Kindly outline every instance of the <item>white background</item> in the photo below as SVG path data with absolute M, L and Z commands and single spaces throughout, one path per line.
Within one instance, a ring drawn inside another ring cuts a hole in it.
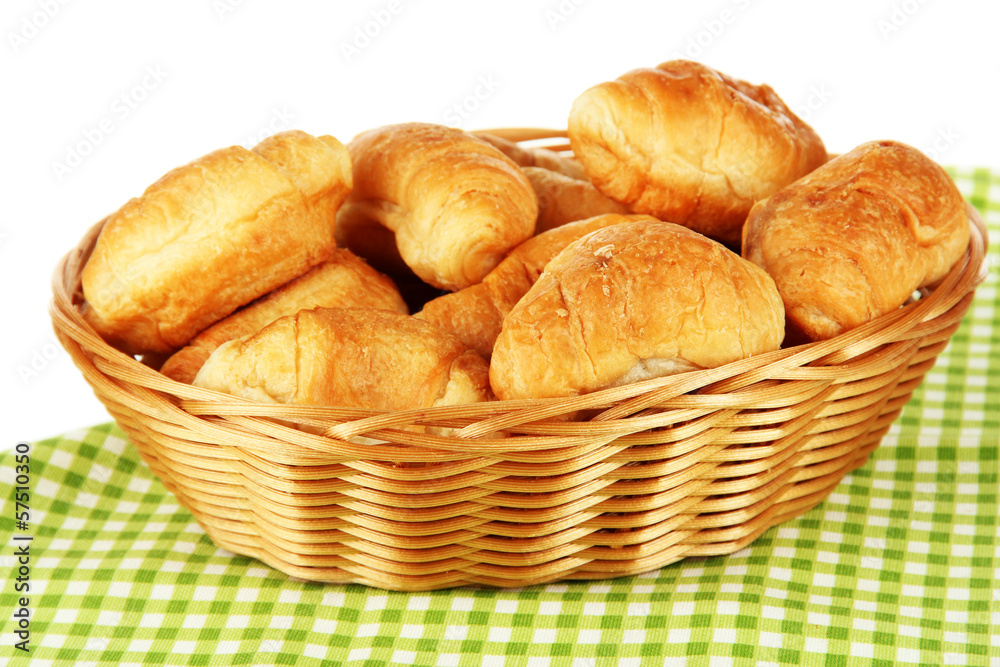
M 767 82 L 819 131 L 831 151 L 845 151 L 866 140 L 890 138 L 911 143 L 946 164 L 1000 168 L 1000 137 L 995 122 L 1000 96 L 1000 4 L 994 0 L 825 0 L 713 0 L 708 2 L 579 0 L 512 1 L 376 0 L 345 2 L 194 0 L 148 3 L 102 0 L 4 0 L 0 16 L 0 81 L 3 140 L 1 157 L 0 282 L 4 289 L 0 370 L 0 449 L 110 419 L 53 337 L 47 313 L 52 268 L 89 227 L 170 169 L 226 144 L 251 144 L 270 132 L 294 127 L 347 141 L 360 130 L 392 122 L 420 121 L 456 124 L 468 129 L 513 126 L 563 127 L 573 99 L 590 85 L 682 55 L 755 83 Z

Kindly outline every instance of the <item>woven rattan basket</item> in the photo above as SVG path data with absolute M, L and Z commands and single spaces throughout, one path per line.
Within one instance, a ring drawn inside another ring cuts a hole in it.
M 104 343 L 80 316 L 80 273 L 99 231 L 98 224 L 56 268 L 51 312 L 57 335 L 98 396 L 161 481 L 194 516 L 216 544 L 232 552 L 252 556 L 292 576 L 315 581 L 360 583 L 382 588 L 415 591 L 470 584 L 515 587 L 567 579 L 609 578 L 649 571 L 686 557 L 728 554 L 740 550 L 772 526 L 803 513 L 821 502 L 848 472 L 864 464 L 959 325 L 985 272 L 986 231 L 980 216 L 970 207 L 973 234 L 966 254 L 937 288 L 925 291 L 901 309 L 836 338 L 755 357 L 713 369 L 662 378 L 569 399 L 500 402 L 395 413 L 378 413 L 359 409 L 265 405 L 177 383 Z M 515 140 L 565 136 L 555 131 L 506 131 Z M 430 435 L 405 428 L 420 425 L 449 427 L 455 435 Z M 593 416 L 588 422 L 552 419 L 581 410 Z M 324 437 L 292 428 L 288 423 L 328 428 Z

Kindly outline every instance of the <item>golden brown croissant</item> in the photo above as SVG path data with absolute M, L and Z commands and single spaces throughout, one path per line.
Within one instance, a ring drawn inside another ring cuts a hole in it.
M 533 190 L 518 166 L 492 145 L 460 130 L 419 122 L 378 128 L 358 135 L 348 146 L 354 167 L 354 190 L 340 215 L 367 217 L 394 231 L 400 256 L 423 281 L 443 289 L 456 290 L 478 282 L 514 247 L 532 235 L 538 210 Z
M 170 352 L 184 345 L 200 331 L 245 304 L 297 276 L 327 258 L 335 248 L 334 231 L 335 211 L 351 189 L 351 168 L 347 150 L 333 137 L 317 138 L 300 131 L 288 131 L 267 138 L 251 150 L 236 146 L 216 151 L 168 173 L 109 217 L 83 270 L 84 317 L 107 342 L 130 353 Z
M 224 343 L 207 360 L 194 380 L 195 385 L 267 403 L 344 406 L 381 410 L 405 410 L 492 400 L 488 384 L 488 364 L 478 355 L 433 324 L 391 311 L 368 309 L 335 309 L 317 308 L 277 319 L 254 335 Z
M 395 279 L 415 275 L 400 256 L 393 231 L 383 226 L 366 214 L 359 207 L 345 207 L 337 215 L 335 236 L 338 247 L 346 248 L 365 260 L 373 268 Z
M 651 216 L 607 214 L 570 223 L 538 235 L 521 244 L 479 283 L 459 291 L 439 297 L 426 303 L 422 311 L 414 316 L 434 323 L 449 331 L 485 358 L 489 360 L 505 316 L 527 292 L 552 258 L 572 242 L 593 231 L 612 225 L 643 220 L 654 221 Z
M 554 151 L 543 148 L 522 146 L 516 142 L 511 141 L 487 132 L 473 132 L 472 134 L 488 142 L 496 147 L 521 167 L 536 167 L 559 173 L 574 179 L 586 181 L 588 177 L 581 164 L 573 158 L 565 157 Z
M 591 233 L 566 247 L 546 267 L 539 279 L 506 317 L 493 351 L 490 372 L 492 391 L 502 399 L 570 396 L 693 369 L 712 367 L 777 349 L 782 341 L 784 320 L 781 300 L 770 277 L 764 271 L 713 241 L 679 225 L 653 221 L 618 224 Z
M 539 234 L 570 222 L 609 213 L 628 214 L 629 210 L 626 206 L 604 195 L 588 181 L 578 180 L 568 177 L 563 174 L 536 167 L 524 167 L 523 170 L 535 190 L 539 211 L 534 234 Z
M 382 309 L 407 314 L 407 307 L 392 281 L 372 268 L 348 250 L 337 248 L 329 259 L 306 273 L 244 307 L 198 334 L 189 344 L 170 357 L 160 369 L 163 374 L 180 382 L 191 383 L 198 371 L 214 350 L 227 341 L 253 334 L 280 317 L 294 314 L 300 310 L 325 307 Z
M 572 149 L 598 190 L 640 212 L 683 225 L 726 243 L 738 242 L 742 225 L 752 205 L 822 164 L 828 156 L 820 138 L 783 103 L 770 87 L 752 85 L 690 61 L 670 61 L 653 68 L 632 70 L 614 81 L 600 84 L 581 94 L 572 106 L 568 126 Z
M 743 255 L 772 275 L 784 300 L 790 331 L 813 340 L 830 338 L 901 306 L 917 288 L 940 281 L 964 252 L 969 240 L 969 220 L 962 196 L 943 169 L 914 148 L 896 141 L 868 142 L 835 159 L 753 207 L 744 230 Z

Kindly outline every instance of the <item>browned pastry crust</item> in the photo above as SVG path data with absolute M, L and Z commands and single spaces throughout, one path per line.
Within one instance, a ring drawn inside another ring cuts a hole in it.
M 501 399 L 571 396 L 641 380 L 698 368 L 712 367 L 779 348 L 782 339 L 784 319 L 781 301 L 772 280 L 762 270 L 712 240 L 678 225 L 656 221 L 619 224 L 596 231 L 569 245 L 550 262 L 535 284 L 508 314 L 494 348 L 490 371 L 492 390 Z
M 396 287 L 390 279 L 376 271 L 347 249 L 337 248 L 329 259 L 301 276 L 237 311 L 200 333 L 186 346 L 170 357 L 160 369 L 163 374 L 180 382 L 191 383 L 198 371 L 214 350 L 227 341 L 253 334 L 280 317 L 294 314 L 300 310 L 324 307 L 382 309 L 407 314 L 408 309 Z
M 195 385 L 267 403 L 326 405 L 396 411 L 492 400 L 488 384 L 488 366 L 484 359 L 433 324 L 391 311 L 368 309 L 335 309 L 317 308 L 277 319 L 254 335 L 224 343 L 207 360 L 194 380 Z
M 335 246 L 334 231 L 335 212 L 351 188 L 351 170 L 347 150 L 333 137 L 317 138 L 300 131 L 288 131 L 267 138 L 251 150 L 236 146 L 216 151 L 168 173 L 109 217 L 83 270 L 84 317 L 105 340 L 128 353 L 168 353 L 184 345 L 201 330 L 329 257 Z
M 432 124 L 413 123 L 381 127 L 358 135 L 348 146 L 354 167 L 354 190 L 340 214 L 370 218 L 393 231 L 401 258 L 423 281 L 443 289 L 456 290 L 479 282 L 511 249 L 531 236 L 538 211 L 533 189 L 517 165 L 492 145 L 460 130 Z
M 335 236 L 338 247 L 347 248 L 367 262 L 375 269 L 390 276 L 395 280 L 415 275 L 400 256 L 393 231 L 383 226 L 369 216 L 359 207 L 344 206 L 337 216 Z
M 656 219 L 649 216 L 635 215 L 608 214 L 569 223 L 536 236 L 521 244 L 479 283 L 459 291 L 439 297 L 426 303 L 422 311 L 414 316 L 432 322 L 451 332 L 485 358 L 489 359 L 505 316 L 528 291 L 551 259 L 572 242 L 595 230 L 621 223 Z
M 535 230 L 536 235 L 558 227 L 567 223 L 609 213 L 629 214 L 628 207 L 604 195 L 588 181 L 577 180 L 560 173 L 537 167 L 524 167 L 523 170 L 535 191 L 539 209 Z
M 783 103 L 770 87 L 751 85 L 694 62 L 678 60 L 628 72 L 615 81 L 599 84 L 580 95 L 572 106 L 568 127 L 572 148 L 595 186 L 608 196 L 628 205 L 634 211 L 681 224 L 725 243 L 738 242 L 742 225 L 752 205 L 822 164 L 827 156 L 821 139 Z
M 551 150 L 537 147 L 526 147 L 514 142 L 489 133 L 489 132 L 472 132 L 472 134 L 488 142 L 496 147 L 521 167 L 536 167 L 559 173 L 574 179 L 586 181 L 588 177 L 581 164 L 575 159 L 563 156 Z
M 538 215 L 534 231 L 536 235 L 567 223 L 607 213 L 629 214 L 628 207 L 604 195 L 588 181 L 569 177 L 565 173 L 540 167 L 526 166 L 522 170 L 535 192 L 538 205 Z M 346 206 L 337 219 L 336 238 L 338 246 L 348 248 L 369 262 L 374 268 L 387 274 L 399 283 L 414 275 L 400 255 L 393 232 L 370 218 L 360 209 Z
M 868 142 L 833 160 L 754 207 L 743 232 L 743 255 L 773 276 L 784 301 L 790 330 L 801 331 L 808 339 L 818 340 L 832 337 L 901 306 L 918 288 L 940 281 L 964 252 L 969 240 L 969 220 L 961 194 L 943 169 L 913 147 L 893 141 Z

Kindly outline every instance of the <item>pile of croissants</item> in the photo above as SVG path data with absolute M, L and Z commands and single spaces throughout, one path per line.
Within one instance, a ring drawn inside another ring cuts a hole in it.
M 574 100 L 567 123 L 572 156 L 494 136 L 419 122 L 366 130 L 345 146 L 335 138 L 291 130 L 269 137 L 253 148 L 226 147 L 171 171 L 108 217 L 82 273 L 83 317 L 105 341 L 178 381 L 268 403 L 329 405 L 397 411 L 491 400 L 573 396 L 641 380 L 720 365 L 796 343 L 830 338 L 901 306 L 918 289 L 941 280 L 967 248 L 970 223 L 962 197 L 943 169 L 915 148 L 893 141 L 872 141 L 831 159 L 821 139 L 767 85 L 752 85 L 691 61 L 669 61 L 592 87 Z

